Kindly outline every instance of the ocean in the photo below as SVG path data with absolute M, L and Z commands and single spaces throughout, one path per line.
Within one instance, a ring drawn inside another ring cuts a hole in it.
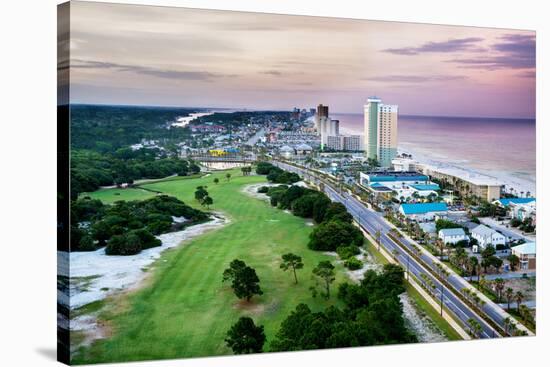
M 459 167 L 496 178 L 504 184 L 524 192 L 529 191 L 534 195 L 536 187 L 536 124 L 534 119 L 469 118 L 455 117 L 411 116 L 400 115 L 398 122 L 398 151 L 409 153 L 420 162 Z M 363 134 L 363 114 L 331 114 L 331 118 L 340 120 L 340 133 L 355 134 Z

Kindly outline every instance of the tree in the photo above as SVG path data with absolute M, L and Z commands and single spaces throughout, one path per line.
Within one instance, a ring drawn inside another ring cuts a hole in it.
M 493 281 L 495 290 L 497 294 L 497 298 L 500 303 L 502 299 L 502 293 L 505 287 L 505 283 L 504 279 L 500 278 L 498 278 Z
M 505 295 L 507 302 L 507 309 L 510 310 L 510 305 L 512 300 L 514 296 L 514 291 L 512 288 L 508 287 L 505 291 Z
M 311 249 L 321 251 L 336 251 L 339 246 L 354 245 L 358 247 L 363 245 L 364 238 L 362 232 L 355 226 L 350 223 L 334 220 L 328 222 L 324 222 L 315 227 L 310 234 L 310 240 L 307 246 Z
M 206 206 L 208 210 L 209 208 L 209 206 L 213 204 L 213 199 L 209 196 L 205 196 L 207 197 L 204 197 L 201 203 L 201 205 Z
M 524 298 L 524 294 L 520 291 L 517 291 L 515 295 L 515 299 L 517 303 L 517 310 L 519 313 L 520 306 Z
M 230 181 L 231 177 L 231 174 L 230 173 L 226 173 L 226 175 L 225 176 L 227 181 Z
M 254 294 L 260 295 L 264 294 L 259 285 L 260 281 L 254 269 L 246 265 L 244 261 L 236 259 L 230 263 L 230 267 L 225 270 L 223 274 L 223 281 L 231 281 L 231 286 L 233 289 L 236 296 L 240 299 L 245 298 L 248 303 Z
M 233 353 L 240 354 L 261 353 L 266 339 L 263 325 L 256 326 L 250 317 L 241 317 L 230 329 L 227 333 L 227 336 L 225 340 L 227 346 L 232 349 Z
M 470 335 L 474 338 L 478 338 L 482 330 L 482 328 L 478 321 L 472 318 L 471 318 L 467 320 L 470 330 Z
M 330 297 L 330 285 L 335 279 L 335 273 L 334 271 L 335 267 L 328 261 L 322 261 L 313 269 L 312 273 L 316 276 L 322 279 L 325 283 L 326 294 L 326 298 L 329 299 Z
M 279 267 L 285 271 L 292 269 L 295 281 L 295 284 L 299 284 L 298 283 L 296 272 L 297 269 L 301 269 L 303 268 L 303 264 L 302 259 L 301 257 L 292 253 L 289 253 L 282 255 L 282 262 Z
M 479 261 L 477 257 L 475 256 L 470 256 L 468 260 L 468 266 L 470 274 L 470 277 L 473 277 L 476 271 Z
M 219 178 L 214 178 L 213 182 L 217 185 L 219 182 Z
M 198 186 L 194 194 L 195 199 L 201 203 L 204 198 L 204 197 L 208 196 L 208 191 L 207 193 L 206 187 L 202 186 Z
M 509 261 L 511 271 L 515 271 L 520 262 L 520 260 L 518 256 L 513 254 L 506 259 Z

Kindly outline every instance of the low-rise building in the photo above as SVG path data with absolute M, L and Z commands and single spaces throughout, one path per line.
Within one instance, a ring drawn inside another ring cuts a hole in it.
M 512 254 L 517 256 L 520 260 L 519 268 L 522 270 L 529 270 L 536 269 L 536 242 L 528 242 L 521 245 L 516 246 L 511 249 Z
M 441 229 L 438 233 L 438 237 L 446 244 L 455 244 L 461 241 L 468 240 L 468 238 L 463 228 L 447 228 L 445 229 Z
M 495 247 L 498 245 L 505 245 L 506 241 L 506 237 L 502 234 L 493 229 L 482 224 L 480 224 L 471 231 L 471 236 L 478 241 L 479 246 L 482 250 L 489 244 Z
M 459 191 L 462 196 L 475 196 L 487 201 L 491 202 L 500 198 L 502 186 L 504 186 L 494 178 L 456 167 L 449 167 L 445 166 L 441 167 L 428 165 L 422 165 L 421 169 L 423 173 L 432 177 L 452 184 L 457 191 Z
M 427 197 L 431 195 L 437 196 L 437 192 L 440 186 L 430 181 L 428 176 L 415 172 L 406 172 L 382 171 L 380 172 L 360 172 L 360 178 L 359 183 L 364 187 L 375 193 L 391 191 L 395 192 L 395 196 L 402 201 L 414 197 Z
M 400 213 L 410 219 L 420 221 L 424 221 L 433 220 L 437 214 L 443 216 L 448 214 L 448 209 L 446 204 L 441 202 L 437 203 L 428 203 L 406 204 L 401 204 L 399 209 Z

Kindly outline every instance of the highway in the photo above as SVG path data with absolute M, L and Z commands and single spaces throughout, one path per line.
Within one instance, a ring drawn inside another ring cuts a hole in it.
M 455 318 L 461 321 L 467 331 L 469 328 L 468 319 L 473 318 L 481 325 L 482 330 L 480 334 L 480 338 L 489 338 L 500 337 L 499 333 L 476 312 L 454 293 L 444 284 L 434 277 L 427 267 L 431 267 L 436 274 L 438 269 L 433 266 L 440 261 L 431 255 L 424 252 L 420 256 L 421 264 L 415 257 L 411 256 L 405 251 L 387 235 L 393 227 L 383 218 L 382 214 L 370 209 L 345 190 L 340 193 L 326 182 L 300 168 L 280 162 L 272 162 L 283 169 L 297 173 L 316 184 L 323 183 L 325 193 L 331 200 L 343 203 L 360 226 L 372 236 L 379 230 L 381 244 L 391 255 L 395 249 L 398 253 L 396 259 L 400 264 L 417 278 L 421 282 L 420 274 L 425 274 L 436 285 L 435 294 L 439 301 L 443 293 L 443 301 L 448 311 L 454 314 Z M 502 326 L 507 314 L 497 305 L 489 301 L 482 308 L 483 312 L 495 323 Z M 451 275 L 447 279 L 448 283 L 457 291 L 470 286 L 467 282 L 455 273 L 451 271 Z M 413 244 L 405 238 L 400 238 L 401 243 L 412 253 L 416 253 Z

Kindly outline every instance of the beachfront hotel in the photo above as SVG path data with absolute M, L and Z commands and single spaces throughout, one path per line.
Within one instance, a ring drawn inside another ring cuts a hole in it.
M 364 108 L 364 140 L 366 157 L 378 160 L 382 167 L 390 167 L 392 160 L 397 154 L 397 137 L 398 109 L 398 105 L 384 105 L 379 97 L 369 97 Z

